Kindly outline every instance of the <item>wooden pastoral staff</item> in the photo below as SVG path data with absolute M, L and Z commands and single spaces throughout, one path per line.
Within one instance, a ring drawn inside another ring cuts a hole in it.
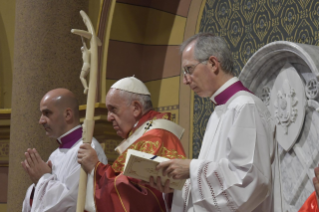
M 98 63 L 97 59 L 98 57 L 97 46 L 101 46 L 102 43 L 96 35 L 92 24 L 88 16 L 84 11 L 80 11 L 80 13 L 86 26 L 88 31 L 73 29 L 70 31 L 73 33 L 81 36 L 83 45 L 81 49 L 82 52 L 83 64 L 80 77 L 82 83 L 84 87 L 84 92 L 86 95 L 88 91 L 87 106 L 85 119 L 83 125 L 83 132 L 82 137 L 84 143 L 91 143 L 93 135 L 94 125 L 94 109 L 96 93 L 97 85 L 97 69 Z M 87 179 L 87 175 L 83 168 L 81 168 L 78 197 L 77 202 L 77 212 L 83 212 L 84 210 L 86 193 Z M 85 42 L 83 38 L 88 39 L 90 44 L 90 48 L 88 49 Z M 88 74 L 90 72 L 89 82 L 89 86 L 88 86 L 85 78 Z

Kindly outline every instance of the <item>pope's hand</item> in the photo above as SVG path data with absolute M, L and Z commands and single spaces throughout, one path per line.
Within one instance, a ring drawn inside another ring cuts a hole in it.
M 37 184 L 38 181 L 44 174 L 53 172 L 52 171 L 52 165 L 51 161 L 45 162 L 42 159 L 38 153 L 35 148 L 33 149 L 27 149 L 27 152 L 25 152 L 25 160 L 21 162 L 22 167 L 23 167 L 26 172 L 30 177 L 33 183 Z
M 89 143 L 85 143 L 81 145 L 78 151 L 78 163 L 80 163 L 85 171 L 88 173 L 90 173 L 95 167 L 95 166 L 99 161 L 96 151 L 93 149 Z

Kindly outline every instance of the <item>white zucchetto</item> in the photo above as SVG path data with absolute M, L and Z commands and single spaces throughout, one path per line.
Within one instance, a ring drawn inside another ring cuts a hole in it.
M 151 95 L 149 91 L 143 82 L 133 76 L 134 77 L 129 77 L 123 78 L 114 83 L 111 87 L 112 88 L 122 90 L 133 93 L 138 94 L 147 95 L 151 96 Z

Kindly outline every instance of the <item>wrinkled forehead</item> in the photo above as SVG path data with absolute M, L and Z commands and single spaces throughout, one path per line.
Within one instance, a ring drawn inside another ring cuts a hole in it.
M 116 106 L 120 107 L 122 104 L 123 106 L 126 101 L 126 100 L 123 96 L 122 94 L 121 96 L 121 91 L 117 89 L 111 88 L 108 92 L 106 96 L 106 100 L 105 102 L 106 106 Z

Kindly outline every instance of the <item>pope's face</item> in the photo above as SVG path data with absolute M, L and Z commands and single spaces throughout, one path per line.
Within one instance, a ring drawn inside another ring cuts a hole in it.
M 133 113 L 134 108 L 132 104 L 128 104 L 128 103 L 125 98 L 121 97 L 119 90 L 115 89 L 110 89 L 106 97 L 106 106 L 108 110 L 108 114 L 107 119 L 108 121 L 112 122 L 113 127 L 116 131 L 119 136 L 123 138 L 126 138 L 136 122 L 137 121 Z
M 57 138 L 64 134 L 65 128 L 65 123 L 63 113 L 55 104 L 53 100 L 49 97 L 51 96 L 45 95 L 47 96 L 44 96 L 40 103 L 40 110 L 42 114 L 39 120 L 39 124 L 41 124 L 44 128 L 46 132 L 46 135 L 53 138 Z

